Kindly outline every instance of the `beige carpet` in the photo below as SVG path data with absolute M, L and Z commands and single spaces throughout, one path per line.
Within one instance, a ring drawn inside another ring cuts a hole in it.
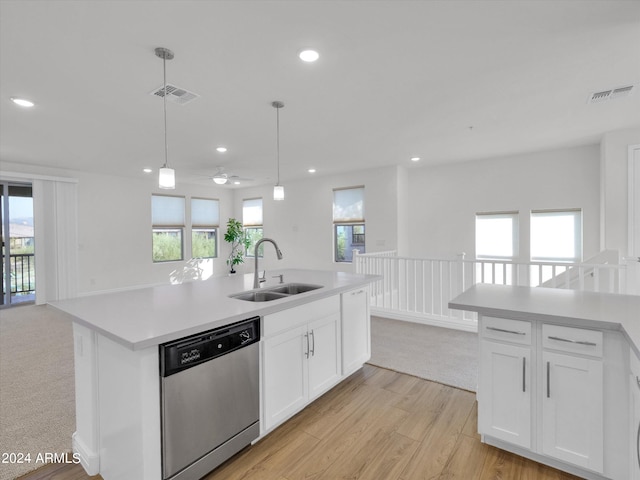
M 31 454 L 31 462 L 22 464 L 10 463 L 0 463 L 0 480 L 11 480 L 44 464 L 37 462 L 39 454 L 60 454 L 71 451 L 71 436 L 75 428 L 75 401 L 73 351 L 73 339 L 71 323 L 50 307 L 29 305 L 0 310 L 0 453 Z
M 371 364 L 463 389 L 475 392 L 477 387 L 478 343 L 477 333 L 473 333 L 384 318 L 372 317 L 371 321 L 372 339 L 372 348 Z

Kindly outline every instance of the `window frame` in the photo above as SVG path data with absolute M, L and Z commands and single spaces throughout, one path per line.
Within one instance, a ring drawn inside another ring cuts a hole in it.
M 568 208 L 566 209 L 543 209 L 530 211 L 530 230 L 529 234 L 530 258 L 530 262 L 549 263 L 578 263 L 582 261 L 583 255 L 583 212 L 581 208 Z M 573 242 L 573 247 L 576 254 L 572 257 L 550 256 L 538 256 L 534 257 L 533 253 L 534 241 L 533 243 L 534 229 L 534 216 L 540 215 L 549 217 L 556 216 L 566 216 L 571 215 L 578 221 L 574 221 Z
M 515 261 L 519 255 L 519 211 L 498 211 L 496 212 L 476 212 L 475 217 L 474 229 L 475 255 L 476 259 L 485 260 L 508 261 Z M 490 219 L 509 218 L 512 220 L 511 227 L 511 233 L 512 255 L 494 255 L 480 254 L 478 251 L 478 220 L 481 218 Z
M 333 222 L 333 259 L 334 263 L 353 263 L 353 250 L 356 249 L 361 253 L 366 253 L 366 233 L 365 210 L 365 185 L 358 186 L 335 188 L 333 190 L 332 208 Z M 357 209 L 356 215 L 344 216 L 340 216 L 336 207 L 339 203 L 337 198 L 340 194 L 336 192 L 344 192 L 349 190 L 361 190 L 358 201 L 362 204 Z M 344 255 L 344 259 L 340 259 L 339 250 L 339 243 L 340 235 L 338 231 L 339 228 L 347 228 L 351 227 L 351 233 L 352 241 L 348 245 L 361 248 L 351 248 L 351 255 Z M 362 235 L 362 243 L 353 243 L 355 235 Z M 352 231 L 356 228 L 361 226 L 363 229 L 363 233 L 357 234 Z
M 219 246 L 219 239 L 220 205 L 220 200 L 216 198 L 194 197 L 190 197 L 191 236 L 191 257 L 194 258 L 210 259 L 214 258 L 218 258 Z M 203 232 L 213 233 L 214 239 L 214 251 L 213 256 L 208 256 L 196 257 L 194 254 L 194 234 L 198 233 Z M 207 201 L 214 202 L 215 208 L 217 210 L 216 214 L 210 223 L 205 222 L 194 222 L 194 200 L 199 201 Z
M 255 243 L 264 237 L 264 228 L 263 224 L 264 218 L 264 202 L 262 197 L 253 197 L 251 198 L 246 198 L 242 200 L 242 208 L 243 212 L 242 217 L 242 223 L 245 234 L 249 231 L 255 231 L 258 237 L 255 241 L 251 243 L 249 247 L 245 248 L 244 255 L 247 258 L 255 258 L 254 251 L 255 247 Z M 246 220 L 245 215 L 245 203 L 259 200 L 260 212 L 260 222 L 251 222 Z M 263 246 L 261 245 L 258 254 L 258 258 L 263 257 Z
M 153 193 L 151 201 L 152 237 L 151 259 L 153 264 L 184 261 L 185 253 L 185 238 L 186 196 L 158 194 Z M 157 221 L 157 215 L 154 215 L 154 197 L 162 197 L 182 200 L 182 223 L 178 222 L 168 222 L 166 223 Z M 157 234 L 166 234 L 171 232 L 174 231 L 179 234 L 180 244 L 180 257 L 160 260 L 156 260 L 154 257 L 154 249 L 156 237 Z

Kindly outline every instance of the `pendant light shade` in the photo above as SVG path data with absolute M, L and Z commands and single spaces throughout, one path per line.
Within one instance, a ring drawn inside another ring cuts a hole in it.
M 273 196 L 274 200 L 279 201 L 284 200 L 285 195 L 284 191 L 284 187 L 280 183 L 280 160 L 279 127 L 279 110 L 284 107 L 284 103 L 280 101 L 273 101 L 272 105 L 276 110 L 276 116 L 277 150 L 277 182 L 275 186 L 274 185 Z
M 159 169 L 159 188 L 164 189 L 175 189 L 175 170 L 168 167 L 164 166 Z
M 273 196 L 274 200 L 281 201 L 279 200 L 284 200 L 284 187 L 281 185 L 275 185 L 274 187 Z
M 175 170 L 169 167 L 168 162 L 167 122 L 166 103 L 167 90 L 166 73 L 166 60 L 170 60 L 174 58 L 174 55 L 172 51 L 165 48 L 159 47 L 155 49 L 155 55 L 163 59 L 163 100 L 164 122 L 164 136 L 165 158 L 163 167 L 159 169 L 159 188 L 164 189 L 175 189 Z

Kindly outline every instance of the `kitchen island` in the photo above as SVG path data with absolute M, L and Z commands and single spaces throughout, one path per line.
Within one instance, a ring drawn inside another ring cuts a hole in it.
M 73 447 L 89 475 L 100 473 L 105 480 L 127 479 L 162 480 L 161 390 L 159 346 L 163 344 L 253 318 L 260 318 L 260 437 L 266 434 L 359 368 L 370 356 L 370 332 L 367 287 L 378 276 L 290 269 L 269 271 L 261 290 L 278 287 L 279 283 L 312 285 L 319 288 L 267 301 L 247 301 L 229 296 L 253 289 L 252 274 L 215 277 L 204 281 L 136 289 L 53 302 L 52 306 L 69 315 L 73 321 L 76 391 L 76 431 L 73 436 Z M 293 359 L 290 354 L 300 351 L 304 337 L 307 342 L 306 358 Z M 303 371 L 304 386 L 296 376 Z M 288 389 L 278 388 L 285 381 Z M 299 383 L 301 392 L 294 391 Z M 317 357 L 323 361 L 311 362 Z M 292 396 L 293 403 L 285 394 Z
M 591 480 L 613 479 L 617 480 L 640 479 L 640 297 L 569 290 L 478 284 L 451 300 L 449 308 L 478 312 L 479 353 L 478 400 L 478 429 L 483 442 Z

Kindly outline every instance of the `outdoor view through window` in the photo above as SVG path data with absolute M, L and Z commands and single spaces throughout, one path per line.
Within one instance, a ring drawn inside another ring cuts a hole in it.
M 3 243 L 2 248 L 3 257 L 2 266 L 3 292 L 1 306 L 35 300 L 35 263 L 34 259 L 35 251 L 32 189 L 31 185 L 23 185 L 3 183 L 0 186 L 1 193 L 0 210 Z

